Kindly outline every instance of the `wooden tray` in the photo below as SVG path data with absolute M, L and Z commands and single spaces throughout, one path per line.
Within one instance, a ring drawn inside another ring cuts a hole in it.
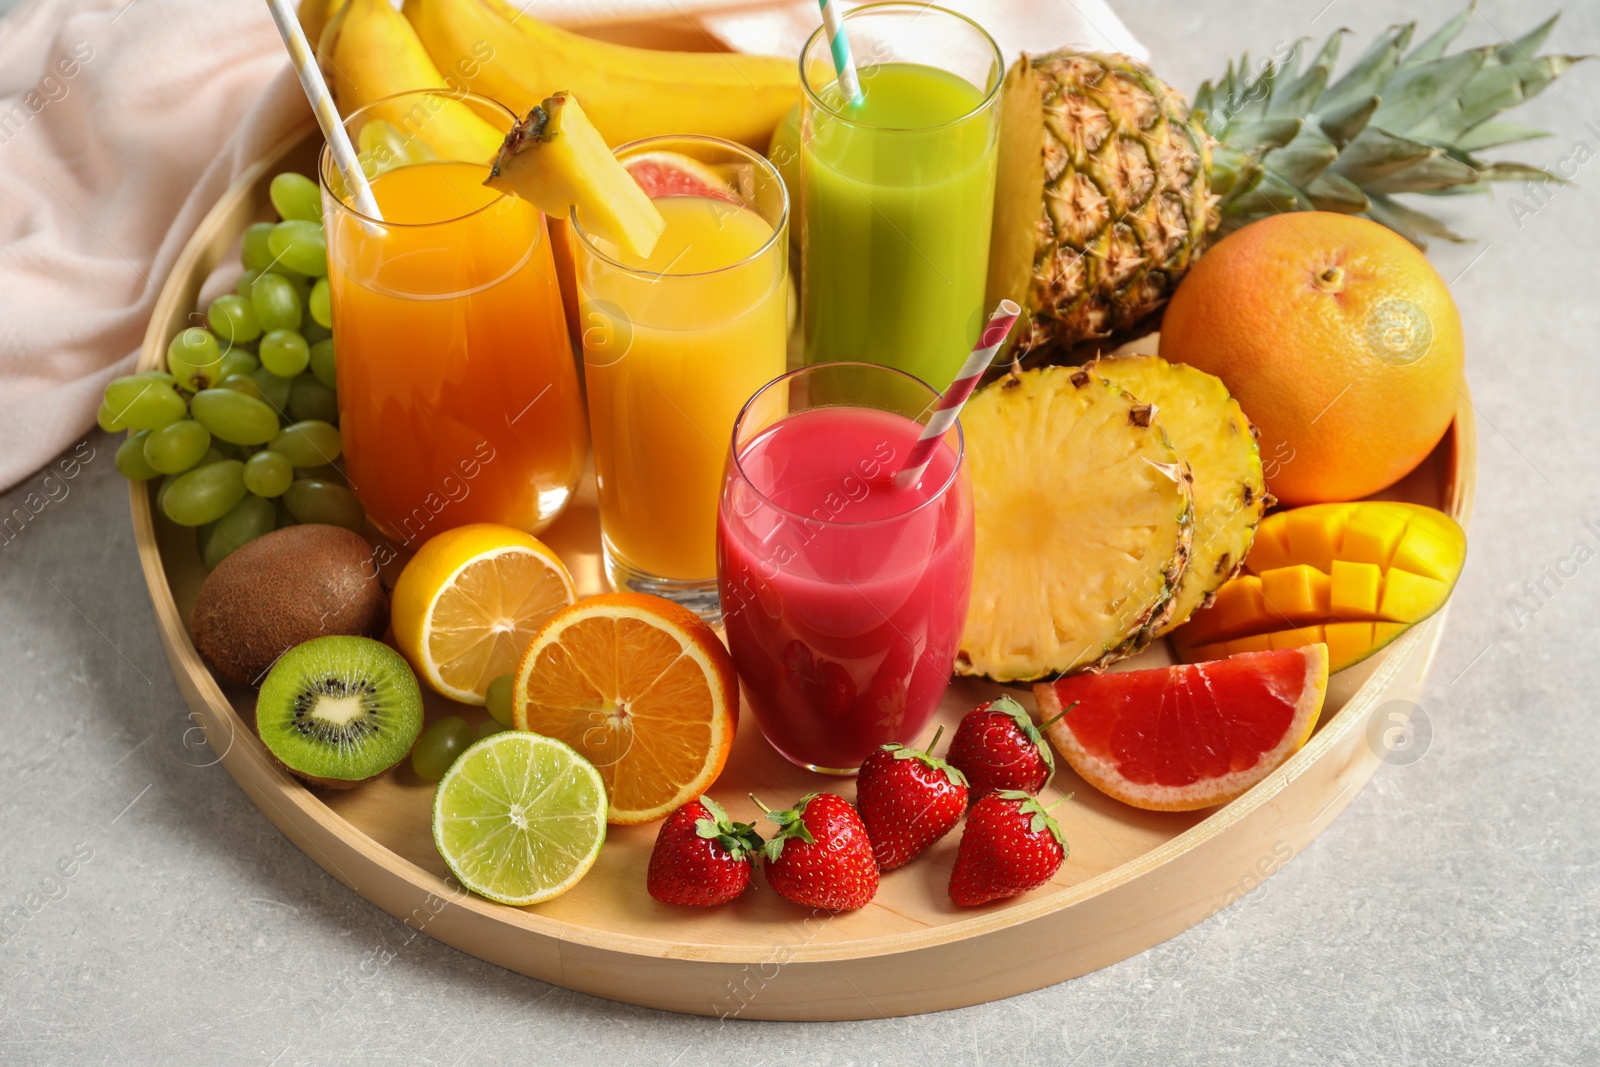
M 1071 844 L 1071 856 L 1051 884 L 1008 904 L 964 911 L 950 904 L 945 889 L 958 835 L 952 834 L 925 858 L 886 877 L 874 902 L 860 912 L 834 917 L 792 906 L 761 884 L 730 906 L 704 911 L 663 906 L 646 895 L 643 873 L 657 827 L 613 827 L 598 863 L 574 891 L 543 905 L 521 910 L 472 897 L 453 884 L 431 842 L 428 811 L 433 788 L 403 765 L 389 776 L 349 792 L 314 792 L 272 765 L 252 730 L 254 692 L 219 684 L 196 653 L 185 624 L 203 574 L 191 532 L 153 521 L 151 488 L 135 483 L 131 506 L 140 554 L 171 668 L 214 753 L 268 818 L 323 868 L 364 897 L 430 936 L 511 970 L 597 996 L 680 1012 L 759 1019 L 858 1019 L 926 1012 L 993 1000 L 1065 980 L 1131 956 L 1190 927 L 1250 891 L 1305 846 L 1343 810 L 1378 767 L 1383 747 L 1369 737 L 1418 697 L 1444 627 L 1444 613 L 1418 626 L 1378 656 L 1333 678 L 1321 727 L 1303 751 L 1241 799 L 1212 813 L 1148 814 L 1107 799 L 1063 767 L 1048 795 L 1076 794 L 1057 811 Z M 277 146 L 221 199 L 184 250 L 164 288 L 145 340 L 140 367 L 158 367 L 169 338 L 186 323 L 204 278 L 231 254 L 239 232 L 268 213 L 267 182 L 288 166 L 311 174 L 320 139 L 304 130 Z M 771 751 L 747 715 L 727 770 L 713 792 L 736 817 L 754 814 L 745 792 L 756 787 L 769 802 L 787 802 L 820 787 L 853 795 L 853 784 L 800 772 Z M 1473 412 L 1464 396 L 1454 427 L 1425 465 L 1386 495 L 1440 507 L 1464 523 L 1470 510 L 1476 463 Z M 602 590 L 593 478 L 545 538 L 569 564 L 582 594 Z M 998 688 L 964 681 L 953 686 L 939 717 L 947 725 Z M 1165 661 L 1166 649 L 1153 647 L 1133 662 L 1147 667 Z M 461 710 L 434 698 L 429 715 Z

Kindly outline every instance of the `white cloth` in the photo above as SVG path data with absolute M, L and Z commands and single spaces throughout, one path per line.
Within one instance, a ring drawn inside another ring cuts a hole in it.
M 90 430 L 105 382 L 132 368 L 156 297 L 181 249 L 210 208 L 257 155 L 306 118 L 309 112 L 262 0 L 33 0 L 0 21 L 0 491 L 19 482 Z M 819 18 L 815 0 L 532 0 L 519 4 L 542 18 L 581 26 L 687 15 L 735 48 L 794 55 Z M 1103 0 L 949 0 L 990 29 L 1010 59 L 1023 46 L 1034 52 L 1074 44 L 1144 54 Z

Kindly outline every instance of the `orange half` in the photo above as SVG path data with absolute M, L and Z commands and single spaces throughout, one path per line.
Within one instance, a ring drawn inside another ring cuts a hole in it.
M 1145 810 L 1190 811 L 1230 802 L 1267 777 L 1306 744 L 1320 715 L 1327 687 L 1328 647 L 1319 643 L 1296 648 L 1240 654 L 1222 660 L 1157 669 L 1074 676 L 1034 687 L 1050 741 L 1082 778 L 1114 798 Z M 1076 703 L 1063 717 L 1060 710 Z
M 513 693 L 513 726 L 564 741 L 595 765 L 605 784 L 609 802 L 608 822 L 636 825 L 660 819 L 705 792 L 723 770 L 735 734 L 738 711 L 738 683 L 730 655 L 712 629 L 690 611 L 659 597 L 624 592 L 589 598 L 560 611 L 545 624 L 526 651 L 516 671 Z

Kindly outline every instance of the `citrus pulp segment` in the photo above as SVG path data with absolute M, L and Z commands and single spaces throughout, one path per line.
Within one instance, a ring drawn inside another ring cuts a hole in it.
M 461 884 L 474 893 L 505 904 L 528 905 L 550 899 L 573 887 L 592 866 L 605 839 L 606 800 L 603 782 L 590 764 L 568 746 L 550 738 L 524 732 L 507 731 L 493 734 L 471 745 L 447 771 L 437 787 L 433 808 L 433 837 L 439 853 Z
M 532 637 L 551 616 L 577 599 L 572 579 L 555 553 L 532 536 L 513 528 L 491 524 L 472 524 L 441 533 L 424 544 L 403 571 L 394 588 L 392 619 L 396 642 L 433 689 L 452 699 L 482 706 L 490 681 L 513 670 Z
M 1079 675 L 1035 686 L 1035 694 L 1052 743 L 1081 777 L 1113 798 L 1146 810 L 1189 811 L 1232 801 L 1264 778 L 1306 744 L 1321 712 L 1328 678 L 1328 650 L 1315 642 L 1296 648 L 1240 654 L 1224 660 L 1148 670 Z
M 517 669 L 513 694 L 514 726 L 563 740 L 592 762 L 606 785 L 611 823 L 634 824 L 657 820 L 703 793 L 722 771 L 734 737 L 738 711 L 738 683 L 729 654 L 710 627 L 688 610 L 661 598 L 629 593 L 591 597 L 556 614 L 534 639 Z

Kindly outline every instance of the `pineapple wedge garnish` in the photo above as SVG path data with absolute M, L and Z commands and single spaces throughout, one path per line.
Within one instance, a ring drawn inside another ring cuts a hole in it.
M 1209 604 L 1219 586 L 1242 569 L 1257 527 L 1270 501 L 1265 488 L 1262 463 L 1253 426 L 1219 378 L 1184 364 L 1172 364 L 1153 355 L 1130 355 L 1098 359 L 1085 367 L 1155 409 L 1153 414 L 1193 476 L 1195 523 L 1190 561 L 1180 584 L 1169 619 L 1156 633 L 1161 637 L 1188 619 L 1196 610 Z
M 551 218 L 566 220 L 571 213 L 582 232 L 609 242 L 641 258 L 649 256 L 666 223 L 649 198 L 613 154 L 570 93 L 560 91 L 548 97 L 506 135 L 485 184 L 491 188 L 527 199 Z
M 1008 375 L 974 395 L 962 412 L 975 511 L 975 562 L 970 609 L 956 664 L 956 672 L 1005 682 L 1030 680 L 1104 666 L 1146 647 L 1170 617 L 1188 558 L 1193 527 L 1192 490 L 1187 470 L 1147 405 L 1082 368 L 1050 367 Z

